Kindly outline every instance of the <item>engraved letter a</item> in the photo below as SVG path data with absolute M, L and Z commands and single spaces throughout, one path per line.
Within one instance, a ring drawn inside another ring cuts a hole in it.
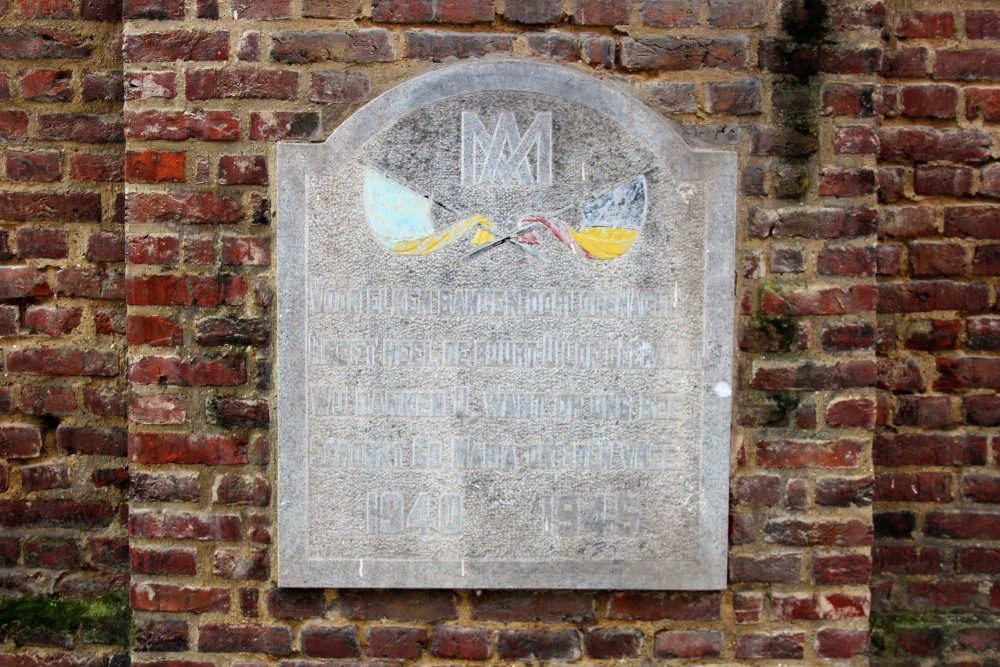
M 548 112 L 538 113 L 522 137 L 519 132 L 513 112 L 501 112 L 492 136 L 474 112 L 462 111 L 461 181 L 463 185 L 494 184 L 506 185 L 510 184 L 550 186 L 552 182 L 552 115 Z M 529 159 L 534 148 L 534 161 Z

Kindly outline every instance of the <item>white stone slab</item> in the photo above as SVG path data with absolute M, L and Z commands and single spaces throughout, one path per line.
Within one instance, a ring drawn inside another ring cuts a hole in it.
M 450 66 L 415 78 L 375 99 L 348 119 L 322 145 L 285 143 L 278 146 L 278 576 L 281 587 L 714 589 L 725 587 L 732 357 L 736 168 L 735 153 L 690 149 L 663 117 L 616 84 L 568 68 L 531 62 L 493 61 Z

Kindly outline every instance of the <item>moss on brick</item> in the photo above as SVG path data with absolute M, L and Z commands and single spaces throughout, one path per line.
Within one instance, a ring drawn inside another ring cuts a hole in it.
M 949 645 L 954 641 L 956 633 L 962 630 L 1000 627 L 1000 619 L 995 612 L 968 610 L 957 611 L 941 610 L 899 610 L 886 612 L 871 612 L 869 620 L 872 655 L 883 658 L 889 658 L 899 655 L 908 656 L 897 648 L 897 637 L 902 632 L 929 632 L 939 630 L 944 633 L 939 652 L 947 654 Z
M 0 600 L 0 631 L 13 635 L 17 643 L 17 633 L 21 630 L 44 630 L 58 634 L 79 635 L 85 642 L 99 644 L 113 644 L 127 651 L 130 644 L 132 617 L 127 592 L 117 591 L 98 598 L 60 598 L 53 596 L 43 596 L 24 598 L 9 598 Z

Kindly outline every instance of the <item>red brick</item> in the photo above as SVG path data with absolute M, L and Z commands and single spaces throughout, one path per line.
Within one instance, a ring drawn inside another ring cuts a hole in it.
M 432 0 L 372 0 L 372 17 L 375 22 L 394 22 L 411 23 L 428 22 L 433 20 L 434 9 Z
M 834 151 L 838 154 L 850 154 L 873 155 L 877 154 L 879 146 L 877 135 L 873 127 L 865 126 L 851 126 L 834 128 L 833 141 Z
M 1000 574 L 1000 549 L 976 547 L 958 549 L 956 561 L 959 573 L 990 574 L 995 575 Z
M 1000 12 L 996 11 L 966 11 L 965 16 L 966 34 L 969 39 L 976 39 L 1000 40 Z
M 133 71 L 127 73 L 124 83 L 124 98 L 128 101 L 147 99 L 172 99 L 176 97 L 176 76 L 174 72 L 166 71 Z
M 249 580 L 258 581 L 268 579 L 270 575 L 269 564 L 269 558 L 266 551 L 256 551 L 246 554 L 241 550 L 217 549 L 213 561 L 213 574 L 223 578 L 239 581 L 245 581 Z
M 683 27 L 698 24 L 700 4 L 694 0 L 644 0 L 641 5 L 643 24 L 660 27 Z
M 805 633 L 786 632 L 784 633 L 762 634 L 748 634 L 738 635 L 736 639 L 736 657 L 740 659 L 803 659 L 804 649 Z
M 499 33 L 463 33 L 428 31 L 406 31 L 404 35 L 406 57 L 414 59 L 431 60 L 437 62 L 450 57 L 461 58 L 480 57 L 493 53 L 510 53 L 513 48 L 514 35 Z
M 325 62 L 383 62 L 395 60 L 395 53 L 388 31 L 380 28 L 369 28 L 351 31 L 320 30 L 304 32 L 300 31 L 279 31 L 272 34 L 271 60 L 275 62 L 294 63 Z M 436 33 L 420 33 L 430 35 Z
M 122 156 L 113 154 L 73 153 L 70 157 L 70 172 L 74 180 L 87 180 L 111 182 L 122 182 L 124 178 L 124 164 Z
M 162 152 L 150 150 L 144 151 L 130 151 L 126 154 L 125 163 L 125 177 L 129 182 L 148 183 L 177 182 L 185 182 L 185 152 Z
M 199 345 L 210 347 L 228 345 L 263 347 L 267 346 L 270 340 L 270 324 L 266 319 L 204 318 L 197 321 L 195 326 L 196 340 Z
M 266 601 L 269 614 L 274 618 L 299 620 L 322 617 L 325 611 L 325 605 L 323 591 L 315 589 L 294 589 L 276 588 L 268 591 Z
M 41 258 L 60 259 L 68 256 L 69 250 L 67 235 L 66 231 L 51 229 L 42 229 L 27 227 L 21 227 L 16 230 L 16 255 L 23 259 Z
M 880 128 L 878 132 L 880 143 L 880 157 L 885 160 L 896 162 L 918 162 L 938 160 L 944 160 L 960 162 L 980 162 L 989 159 L 990 136 L 982 130 L 972 129 L 953 129 L 939 130 L 927 127 L 910 126 L 908 127 Z
M 661 594 L 633 592 L 613 594 L 608 604 L 607 615 L 609 619 L 624 620 L 641 620 L 645 621 L 656 620 L 707 621 L 719 619 L 721 614 L 721 598 L 718 593 L 667 593 Z
M 239 222 L 243 216 L 242 208 L 239 202 L 229 197 L 208 192 L 176 192 L 174 193 L 132 193 L 127 198 L 127 211 L 131 222 L 198 224 L 229 224 Z
M 767 15 L 767 3 L 760 0 L 709 0 L 709 24 L 717 28 L 755 27 L 763 24 Z
M 759 475 L 750 477 L 738 477 L 732 481 L 732 499 L 742 505 L 758 505 L 771 506 L 778 503 L 780 492 L 780 478 L 773 476 Z
M 962 328 L 962 320 L 952 319 L 936 319 L 930 320 L 923 319 L 909 321 L 905 335 L 904 346 L 908 349 L 926 351 L 938 351 L 956 348 Z
M 270 253 L 270 238 L 224 235 L 221 240 L 220 262 L 225 265 L 240 265 L 269 266 L 271 262 Z
M 82 308 L 55 308 L 39 306 L 28 306 L 24 315 L 24 325 L 31 333 L 57 337 L 71 332 L 79 326 L 82 320 Z
M 90 529 L 109 526 L 115 515 L 115 509 L 107 502 L 83 502 L 70 499 L 44 499 L 32 500 L 14 499 L 12 500 L 0 500 L 0 526 L 36 528 L 43 527 Z
M 863 443 L 857 441 L 843 440 L 831 442 L 825 441 L 803 441 L 783 440 L 781 441 L 764 441 L 757 443 L 757 461 L 759 466 L 767 468 L 796 468 L 800 467 L 819 468 L 849 468 L 857 466 L 858 456 L 863 448 Z
M 415 659 L 419 657 L 428 640 L 428 631 L 424 628 L 387 626 L 370 627 L 368 633 L 368 652 L 372 657 L 379 658 L 404 659 Z
M 783 554 L 779 555 L 751 556 L 731 556 L 730 564 L 732 581 L 739 582 L 764 582 L 795 583 L 800 581 L 801 571 L 801 556 L 797 554 Z
M 878 313 L 925 312 L 940 310 L 981 310 L 986 308 L 989 300 L 989 290 L 986 285 L 961 283 L 941 280 L 937 281 L 911 281 L 906 283 L 886 284 L 879 284 Z
M 355 626 L 343 626 L 337 627 L 321 626 L 315 627 L 311 626 L 302 628 L 300 635 L 301 648 L 303 655 L 316 658 L 353 658 L 360 657 L 361 650 Z
M 842 521 L 825 520 L 783 519 L 768 521 L 764 527 L 767 542 L 795 546 L 864 546 L 872 543 L 872 527 L 866 522 L 856 519 Z
M 0 138 L 7 139 L 12 139 L 23 138 L 27 136 L 28 120 L 27 114 L 23 111 L 11 110 L 0 110 Z
M 71 19 L 75 17 L 74 4 L 68 0 L 17 0 L 17 16 L 21 19 Z
M 918 166 L 914 173 L 914 190 L 916 194 L 926 196 L 944 196 L 959 197 L 971 194 L 975 171 L 969 167 Z
M 979 426 L 1000 426 L 1000 396 L 989 394 L 977 394 L 962 396 L 962 413 L 964 422 L 970 425 Z
M 124 417 L 126 414 L 124 392 L 120 390 L 112 388 L 96 388 L 88 387 L 84 389 L 84 402 L 87 407 L 93 414 L 103 416 L 120 416 Z
M 61 269 L 56 273 L 56 291 L 59 296 L 80 297 L 120 301 L 124 300 L 124 275 L 122 271 L 108 270 L 95 270 Z
M 925 518 L 924 533 L 930 537 L 978 540 L 995 540 L 1000 539 L 1000 514 L 985 512 L 953 511 L 928 512 Z
M 196 571 L 196 557 L 197 553 L 194 549 L 180 548 L 157 549 L 132 546 L 130 550 L 130 563 L 133 571 L 145 574 L 185 575 L 194 575 Z
M 934 383 L 934 389 L 952 389 L 977 388 L 1000 389 L 1000 358 L 970 357 L 961 358 L 937 358 L 936 365 L 939 377 Z
M 174 395 L 153 393 L 155 394 L 133 394 L 129 400 L 128 409 L 128 417 L 132 422 L 147 424 L 176 424 L 183 423 L 186 419 L 186 410 L 183 398 Z
M 246 278 L 242 276 L 205 277 L 188 275 L 129 276 L 126 280 L 125 293 L 127 302 L 131 305 L 198 305 L 204 307 L 214 307 L 221 304 L 236 305 L 241 303 L 246 293 Z
M 128 262 L 132 264 L 153 264 L 160 265 L 176 263 L 180 248 L 180 241 L 177 235 L 144 235 L 142 236 L 131 236 L 127 238 L 126 253 Z
M 934 581 L 922 581 L 908 583 L 906 587 L 905 603 L 908 608 L 923 608 L 930 607 L 934 608 L 963 607 L 971 606 L 972 601 L 978 591 L 978 584 L 974 582 Z
M 976 49 L 958 50 L 945 49 L 937 51 L 933 73 L 934 79 L 978 80 L 995 80 L 1000 69 L 1000 51 L 988 49 Z
M 830 426 L 845 426 L 869 429 L 874 429 L 876 418 L 876 406 L 873 400 L 867 399 L 846 399 L 833 402 L 827 406 L 825 421 Z
M 120 233 L 96 230 L 89 235 L 85 254 L 88 259 L 94 262 L 121 263 L 125 261 L 125 240 L 124 235 Z
M 942 275 L 953 275 L 965 273 L 966 265 L 968 260 L 965 248 L 957 244 L 931 243 L 911 243 L 910 247 L 910 274 L 917 276 Z
M 164 2 L 155 2 L 151 0 L 124 0 L 122 13 L 124 19 L 129 20 L 145 19 L 154 20 L 180 20 L 184 18 L 184 0 L 168 0 Z
M 505 19 L 517 23 L 536 24 L 545 23 L 558 23 L 562 15 L 563 2 L 559 0 L 506 0 L 504 14 Z
M 623 38 L 621 42 L 621 63 L 626 70 L 662 70 L 671 71 L 696 70 L 705 67 L 727 70 L 745 67 L 747 62 L 747 44 L 743 38 L 693 39 L 681 39 L 657 36 L 637 39 Z
M 900 88 L 903 115 L 913 118 L 923 118 L 952 119 L 956 117 L 958 101 L 958 90 L 955 86 L 939 84 L 933 85 L 907 85 Z
M 29 373 L 45 375 L 80 375 L 113 376 L 118 374 L 118 352 L 107 352 L 91 349 L 51 348 L 38 348 L 12 351 L 7 354 L 8 370 L 17 373 Z
M 815 583 L 821 585 L 867 584 L 872 571 L 872 559 L 864 554 L 817 554 L 814 559 L 813 572 Z
M 37 567 L 51 569 L 69 569 L 81 567 L 83 560 L 79 548 L 75 541 L 60 539 L 29 539 L 24 542 L 24 559 L 26 567 Z
M 131 609 L 142 611 L 177 612 L 188 612 L 201 613 L 214 612 L 227 613 L 230 608 L 230 591 L 226 588 L 202 588 L 150 582 L 144 583 L 133 583 L 129 589 Z
M 193 69 L 185 72 L 185 95 L 188 100 L 228 99 L 266 99 L 289 100 L 297 98 L 298 73 L 290 71 L 226 67 L 219 69 Z
M 755 79 L 751 78 L 722 83 L 708 83 L 707 88 L 709 106 L 708 110 L 712 113 L 738 115 L 755 114 L 760 112 L 761 96 L 759 82 Z
M 760 622 L 763 611 L 763 595 L 760 593 L 748 592 L 733 592 L 733 607 L 734 617 L 737 624 L 747 624 Z
M 239 516 L 233 515 L 203 515 L 191 513 L 169 513 L 141 511 L 131 513 L 128 520 L 129 535 L 140 538 L 158 538 L 232 541 L 240 538 L 241 524 Z
M 771 390 L 804 389 L 809 390 L 860 387 L 871 386 L 876 382 L 877 364 L 866 360 L 836 362 L 832 364 L 821 364 L 807 363 L 791 366 L 761 366 L 755 370 L 751 383 L 752 388 Z
M 984 120 L 991 121 L 1000 120 L 1000 87 L 971 87 L 965 87 L 966 111 L 966 118 L 971 121 L 981 114 Z
M 0 30 L 0 59 L 26 59 L 59 58 L 81 59 L 89 57 L 94 49 L 90 43 L 82 41 L 69 30 L 25 27 L 7 27 Z
M 128 449 L 129 461 L 153 464 L 177 463 L 215 465 L 229 465 L 246 463 L 246 441 L 240 437 L 204 435 L 188 435 L 184 433 L 141 433 L 135 432 L 128 435 Z
M 723 642 L 722 633 L 717 631 L 697 630 L 674 630 L 657 632 L 654 638 L 654 656 L 661 658 L 706 658 L 721 657 L 723 650 Z
M 228 33 L 223 31 L 173 31 L 167 32 L 124 35 L 123 52 L 125 62 L 130 63 L 189 61 L 226 61 L 229 55 Z
M 883 75 L 888 78 L 925 78 L 927 74 L 927 49 L 923 47 L 908 47 L 906 48 L 898 48 L 894 52 L 886 54 L 883 64 Z
M 541 594 L 519 591 L 486 591 L 471 600 L 472 607 L 471 614 L 473 619 L 478 620 L 509 622 L 539 621 L 544 622 L 585 622 L 594 620 L 596 616 L 593 597 L 587 595 L 574 593 L 559 593 Z M 454 618 L 456 614 L 453 602 L 449 597 L 448 618 Z
M 185 651 L 188 647 L 188 624 L 186 620 L 141 619 L 135 622 L 133 628 L 133 649 L 140 652 L 153 651 Z M 198 667 L 202 667 L 202 663 L 194 663 Z
M 291 17 L 289 0 L 234 0 L 231 6 L 234 18 L 242 20 L 273 20 Z
M 975 251 L 972 274 L 989 276 L 1000 275 L 1000 244 L 992 244 L 988 245 L 978 246 Z
M 20 315 L 19 308 L 14 305 L 0 305 L 0 336 L 13 336 L 19 334 L 19 321 Z
M 196 473 L 182 474 L 166 474 L 136 473 L 132 476 L 131 485 L 131 498 L 141 501 L 184 502 L 195 502 L 199 500 L 200 494 L 199 480 Z
M 228 155 L 220 157 L 219 164 L 218 181 L 220 185 L 266 185 L 268 181 L 268 171 L 266 157 L 261 155 Z
M 939 428 L 948 426 L 953 423 L 951 398 L 947 396 L 897 396 L 896 401 L 896 406 L 892 422 L 897 425 L 914 426 L 925 428 Z
M 562 660 L 575 661 L 581 657 L 580 639 L 576 630 L 502 630 L 497 633 L 497 650 L 501 660 L 512 661 L 531 661 Z
M 82 97 L 84 101 L 124 101 L 124 74 L 120 71 L 112 70 L 100 72 L 86 72 L 83 77 L 82 88 Z
M 994 476 L 984 473 L 965 473 L 962 478 L 962 496 L 966 499 L 980 503 L 1000 503 L 1000 477 Z
M 926 11 L 916 12 L 910 12 L 903 14 L 898 20 L 896 26 L 896 36 L 904 38 L 946 38 L 954 36 L 954 18 L 952 12 L 930 12 Z
M 50 114 L 40 114 L 38 118 L 38 131 L 40 139 L 90 142 L 121 143 L 124 139 L 124 127 L 120 116 L 112 114 L 52 113 Z
M 319 114 L 312 112 L 253 112 L 250 116 L 250 139 L 269 141 L 300 139 L 306 140 L 317 138 L 320 130 Z
M 24 466 L 20 468 L 22 491 L 27 494 L 35 491 L 67 488 L 71 487 L 70 471 L 68 466 L 64 463 L 54 463 L 29 466 Z M 78 563 L 74 563 L 59 567 L 75 567 Z M 52 558 L 59 558 L 58 554 L 54 554 Z
M 878 501 L 891 502 L 934 502 L 943 503 L 952 501 L 951 474 L 934 472 L 908 473 L 895 472 L 893 473 L 881 473 L 876 477 L 875 486 L 875 497 Z
M 61 385 L 26 385 L 22 386 L 19 406 L 19 410 L 26 414 L 64 416 L 72 413 L 76 408 L 76 395 L 72 387 Z
M 938 466 L 981 465 L 986 462 L 987 441 L 985 437 L 970 435 L 937 433 L 915 434 L 880 434 L 875 437 L 873 448 L 873 460 L 876 466 Z
M 291 629 L 285 626 L 271 626 L 259 624 L 231 625 L 209 623 L 200 625 L 198 644 L 198 650 L 202 652 L 237 653 L 263 653 L 269 655 L 286 655 L 291 653 Z
M 174 320 L 156 316 L 133 315 L 127 318 L 127 342 L 132 345 L 175 346 L 183 344 L 183 330 Z
M 816 650 L 819 655 L 829 658 L 851 658 L 867 653 L 869 645 L 869 631 L 848 630 L 833 628 L 822 628 L 817 632 L 816 645 Z
M 367 99 L 370 93 L 370 78 L 366 72 L 336 70 L 313 72 L 308 96 L 310 101 L 331 104 L 353 104 L 362 102 Z
M 166 384 L 195 387 L 210 386 L 233 386 L 241 384 L 246 381 L 246 371 L 243 357 L 233 356 L 212 358 L 208 357 L 198 357 L 182 359 L 177 357 L 144 356 L 131 359 L 129 366 L 129 381 L 142 384 Z
M 142 139 L 176 141 L 191 139 L 199 139 L 213 141 L 232 141 L 240 138 L 240 122 L 238 117 L 227 111 L 207 111 L 195 113 L 188 113 L 177 111 L 128 111 L 125 115 L 125 135 L 131 139 Z
M 35 152 L 8 150 L 6 154 L 6 171 L 8 180 L 47 182 L 57 181 L 62 179 L 62 173 L 59 154 L 51 151 Z
M 1000 206 L 950 206 L 945 208 L 945 235 L 981 239 L 993 239 L 1000 238 Z
M 99 456 L 111 456 L 120 457 L 126 455 L 126 431 L 121 428 L 98 428 L 76 427 L 60 424 L 57 430 L 57 443 L 58 451 L 62 454 L 77 454 Z
M 13 299 L 38 296 L 51 296 L 51 291 L 44 272 L 32 267 L 20 266 L 2 266 L 0 270 L 0 299 Z
M 212 502 L 220 504 L 234 504 L 265 507 L 269 504 L 271 494 L 269 482 L 263 477 L 228 474 L 215 477 Z
M 630 4 L 629 0 L 574 0 L 573 23 L 583 25 L 601 25 L 606 26 L 627 24 L 629 22 Z

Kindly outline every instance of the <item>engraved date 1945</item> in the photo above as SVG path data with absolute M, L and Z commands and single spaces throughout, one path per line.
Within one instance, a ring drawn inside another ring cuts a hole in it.
M 557 537 L 602 536 L 612 537 L 637 536 L 639 532 L 639 496 L 634 494 L 611 495 L 599 494 L 592 496 L 570 494 L 566 495 L 547 495 L 542 497 L 542 534 Z

